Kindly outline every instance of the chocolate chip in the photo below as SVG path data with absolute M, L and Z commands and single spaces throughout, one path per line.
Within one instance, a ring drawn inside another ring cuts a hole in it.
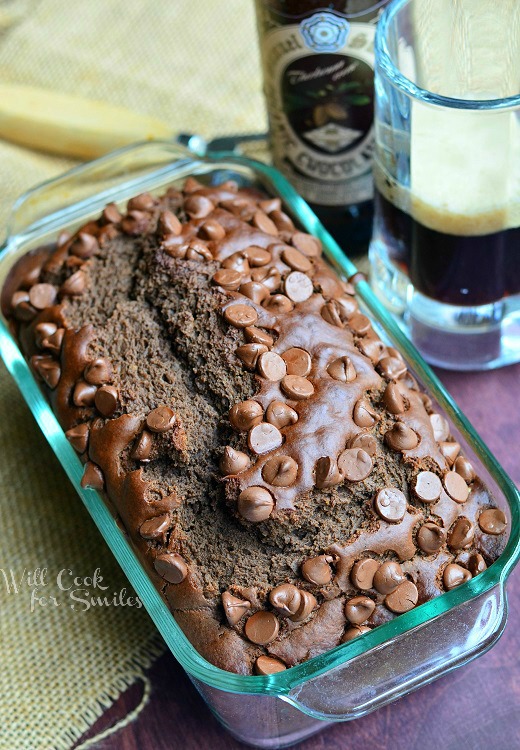
M 311 297 L 313 293 L 313 284 L 309 277 L 303 273 L 296 271 L 294 271 L 285 278 L 284 285 L 285 295 L 295 303 L 300 303 L 305 301 Z
M 350 573 L 350 580 L 355 587 L 361 590 L 367 590 L 373 587 L 373 582 L 374 576 L 379 567 L 379 563 L 372 558 L 363 558 L 355 563 Z
M 475 473 L 472 465 L 465 457 L 459 456 L 454 463 L 453 468 L 468 484 L 473 481 L 475 477 Z
M 272 256 L 269 251 L 262 247 L 253 245 L 246 248 L 243 252 L 251 267 L 261 267 L 266 265 L 271 262 Z
M 437 552 L 444 544 L 446 540 L 444 530 L 436 524 L 428 522 L 422 525 L 417 532 L 417 544 L 422 551 L 427 555 L 431 555 Z
M 357 374 L 351 359 L 347 356 L 343 356 L 334 360 L 328 365 L 327 370 L 328 374 L 334 379 L 343 382 L 351 382 L 356 378 Z
M 438 442 L 446 441 L 449 436 L 449 430 L 450 432 L 449 424 L 445 418 L 439 414 L 435 413 L 430 415 L 430 420 L 435 440 Z
M 225 269 L 230 269 L 239 272 L 243 275 L 248 274 L 250 270 L 250 266 L 246 256 L 241 252 L 236 252 L 226 258 L 222 263 L 222 267 Z
M 226 232 L 223 226 L 217 221 L 213 219 L 209 219 L 201 225 L 198 231 L 198 236 L 209 241 L 217 241 L 221 240 L 226 236 Z
M 409 611 L 417 605 L 418 599 L 418 590 L 415 584 L 411 581 L 405 580 L 392 592 L 385 597 L 384 603 L 386 607 L 396 614 L 401 614 Z
M 99 251 L 99 245 L 97 239 L 93 236 L 84 232 L 80 232 L 76 238 L 75 238 L 70 247 L 70 253 L 79 258 L 85 260 L 91 257 Z
M 131 459 L 136 461 L 145 462 L 149 461 L 153 445 L 153 435 L 148 431 L 143 429 L 130 455 Z
M 321 253 L 321 249 L 319 241 L 311 235 L 301 232 L 297 232 L 292 235 L 291 242 L 300 252 L 309 257 L 318 257 Z
M 272 382 L 279 382 L 286 374 L 287 370 L 285 361 L 281 356 L 272 351 L 268 351 L 261 354 L 258 359 L 257 368 L 260 375 L 268 380 Z
M 197 180 L 191 176 L 186 179 L 182 189 L 185 194 L 190 194 L 198 191 L 199 190 L 203 189 L 204 186 Z
M 120 222 L 122 216 L 116 204 L 112 202 L 106 205 L 102 213 L 102 221 L 106 224 L 116 224 Z
M 213 210 L 214 206 L 210 199 L 205 196 L 199 195 L 193 195 L 185 199 L 184 208 L 189 217 L 193 219 L 199 219 L 207 217 Z
M 272 336 L 261 329 L 254 326 L 249 326 L 244 329 L 245 336 L 248 342 L 262 344 L 269 348 L 273 346 L 274 340 Z
M 410 428 L 402 422 L 397 422 L 390 430 L 386 432 L 384 437 L 387 445 L 393 450 L 399 451 L 410 450 L 416 447 L 419 443 L 419 439 L 416 433 Z
M 365 398 L 361 398 L 356 403 L 353 410 L 353 419 L 356 425 L 363 428 L 371 427 L 380 419 L 379 415 L 373 408 L 369 401 Z
M 229 419 L 232 426 L 239 431 L 246 431 L 262 422 L 263 418 L 263 408 L 258 402 L 251 400 L 247 400 L 234 405 L 229 412 Z
M 99 491 L 103 490 L 105 485 L 103 473 L 99 466 L 92 462 L 89 461 L 85 464 L 81 484 L 82 488 L 91 488 Z
M 455 441 L 446 442 L 448 441 L 441 441 L 439 444 L 440 451 L 445 458 L 449 466 L 453 466 L 456 459 L 460 452 L 461 448 L 460 444 Z
M 443 574 L 443 582 L 445 587 L 448 591 L 464 583 L 472 578 L 470 571 L 455 563 L 450 563 L 445 568 Z
M 113 376 L 112 367 L 108 360 L 100 357 L 90 362 L 85 368 L 83 375 L 86 382 L 98 386 L 106 384 L 111 381 Z
M 285 664 L 281 661 L 279 659 L 264 655 L 260 655 L 256 660 L 254 667 L 255 674 L 260 675 L 268 675 L 287 670 Z
M 449 471 L 444 475 L 443 480 L 444 488 L 451 499 L 460 504 L 464 503 L 467 499 L 469 494 L 469 488 L 463 478 L 455 471 Z
M 278 613 L 284 617 L 289 617 L 295 615 L 300 607 L 301 603 L 301 598 L 302 591 L 292 584 L 286 583 L 279 585 L 272 589 L 269 595 L 270 604 L 276 609 Z
M 365 356 L 369 358 L 372 364 L 376 365 L 384 354 L 385 350 L 385 345 L 378 339 L 366 338 L 358 341 L 357 345 L 359 349 Z
M 146 233 L 150 224 L 150 216 L 148 213 L 138 210 L 130 210 L 123 218 L 121 222 L 121 228 L 124 233 L 133 236 L 137 236 Z
M 65 332 L 65 328 L 58 328 L 54 333 L 43 340 L 42 344 L 44 348 L 49 350 L 56 355 L 60 354 L 63 342 Z
M 421 471 L 415 478 L 412 483 L 414 493 L 419 500 L 428 503 L 433 503 L 440 499 L 442 491 L 442 485 L 438 476 L 430 471 Z
M 374 588 L 380 593 L 386 595 L 394 591 L 405 579 L 402 569 L 398 562 L 388 561 L 380 565 L 374 575 L 373 584 Z
M 243 198 L 235 198 L 237 199 L 220 201 L 220 204 L 223 208 L 244 221 L 250 221 L 254 215 L 255 207 L 253 201 Z
M 244 328 L 253 325 L 257 322 L 258 316 L 256 311 L 252 306 L 244 304 L 233 304 L 226 308 L 224 312 L 224 317 L 228 323 L 238 328 Z
M 362 449 L 354 448 L 352 449 L 347 449 L 341 453 L 338 459 L 338 467 L 343 476 L 350 482 L 356 482 L 364 480 L 370 474 L 373 465 L 371 457 Z
M 375 602 L 367 596 L 356 596 L 349 600 L 345 605 L 345 616 L 349 622 L 355 625 L 360 625 L 367 621 L 373 613 L 375 609 Z
M 399 386 L 394 383 L 389 383 L 387 386 L 383 395 L 383 403 L 388 411 L 392 414 L 398 414 L 403 413 L 406 409 L 404 398 L 400 391 Z
M 365 633 L 370 632 L 371 628 L 361 625 L 363 626 L 355 626 L 347 629 L 342 637 L 341 642 L 344 643 L 352 640 Z
M 352 296 L 348 295 L 342 295 L 334 300 L 338 307 L 338 311 L 343 322 L 350 322 L 351 317 L 358 312 L 358 305 L 356 300 Z M 375 333 L 370 334 L 375 336 Z
M 457 551 L 468 548 L 472 545 L 474 538 L 474 528 L 472 523 L 467 518 L 459 517 L 452 528 L 448 535 L 448 546 L 453 551 Z
M 115 387 L 108 385 L 104 385 L 96 391 L 94 403 L 97 409 L 104 417 L 110 417 L 113 415 L 117 408 L 119 397 L 118 391 Z
M 141 536 L 146 539 L 160 539 L 164 540 L 166 532 L 167 532 L 170 526 L 170 519 L 167 513 L 147 520 L 142 523 L 139 530 Z
M 281 273 L 274 267 L 267 268 L 265 267 L 260 267 L 252 269 L 251 276 L 252 281 L 260 282 L 272 293 L 279 289 L 281 282 Z
M 150 430 L 155 433 L 164 433 L 170 430 L 174 427 L 176 420 L 176 415 L 170 407 L 163 405 L 156 408 L 149 413 L 146 418 L 146 424 L 149 429 Z
M 67 279 L 64 281 L 59 290 L 60 296 L 81 296 L 85 291 L 87 284 L 87 280 L 84 271 L 78 270 Z
M 263 306 L 270 311 L 275 314 L 284 314 L 292 311 L 294 307 L 294 303 L 286 296 L 282 294 L 275 294 L 270 297 L 264 304 Z
M 152 211 L 156 205 L 156 201 L 152 195 L 148 192 L 145 192 L 133 197 L 128 201 L 127 206 L 127 210 Z
M 330 457 L 321 457 L 316 464 L 316 476 L 315 485 L 320 489 L 334 486 L 338 484 L 342 481 L 342 477 L 335 459 Z
M 82 423 L 66 431 L 65 434 L 67 438 L 75 450 L 79 453 L 83 453 L 87 450 L 90 429 L 89 428 L 89 423 Z
M 377 453 L 377 441 L 374 436 L 368 433 L 358 433 L 349 440 L 347 446 L 349 448 L 358 448 L 362 449 L 372 457 Z
M 184 259 L 187 253 L 188 245 L 181 236 L 177 237 L 172 235 L 165 238 L 160 244 L 161 249 L 165 251 L 167 255 L 175 259 Z
M 343 328 L 344 324 L 340 316 L 337 303 L 334 299 L 333 301 L 325 303 L 322 307 L 320 313 L 323 319 L 328 323 L 336 327 Z
M 503 533 L 507 526 L 507 519 L 504 512 L 498 508 L 490 508 L 483 511 L 479 516 L 478 520 L 479 526 L 483 533 L 493 535 L 499 535 Z
M 37 310 L 30 304 L 28 292 L 20 290 L 14 293 L 11 298 L 11 305 L 16 319 L 24 322 L 28 322 L 34 318 L 37 312 Z
M 313 610 L 317 605 L 317 600 L 312 594 L 304 590 L 300 590 L 300 604 L 295 614 L 292 615 L 288 618 L 293 622 L 299 623 L 306 620 Z
M 474 577 L 483 572 L 488 568 L 482 554 L 474 552 L 470 556 L 468 560 L 468 568 L 471 573 L 472 577 Z
M 76 407 L 88 407 L 93 406 L 97 387 L 82 380 L 76 383 L 73 393 L 73 402 Z
M 277 637 L 279 630 L 279 624 L 277 619 L 273 613 L 265 611 L 259 611 L 249 617 L 245 624 L 245 635 L 250 641 L 258 645 L 266 645 L 271 642 Z
M 312 267 L 312 263 L 299 250 L 289 247 L 285 247 L 281 254 L 282 261 L 294 271 L 300 272 L 304 274 L 309 272 Z
M 274 456 L 265 463 L 262 470 L 262 478 L 269 484 L 278 487 L 287 487 L 293 485 L 297 477 L 298 465 L 294 459 L 288 456 Z
M 242 618 L 250 608 L 251 606 L 250 602 L 239 598 L 226 591 L 222 595 L 222 603 L 227 621 L 232 626 L 236 625 Z
M 319 586 L 327 585 L 332 580 L 332 571 L 330 565 L 333 561 L 333 556 L 323 554 L 306 560 L 301 564 L 301 571 L 303 578 L 309 582 Z
M 245 453 L 236 450 L 229 446 L 226 446 L 220 462 L 220 469 L 225 476 L 237 474 L 249 467 L 251 462 L 249 457 Z
M 52 306 L 55 302 L 57 297 L 57 290 L 53 285 L 46 283 L 38 283 L 33 285 L 29 291 L 29 302 L 36 310 L 43 310 L 48 307 Z
M 253 486 L 247 488 L 241 492 L 238 501 L 237 509 L 240 516 L 251 522 L 256 523 L 266 520 L 271 514 L 274 508 L 274 502 L 273 498 L 268 490 L 259 486 Z
M 283 437 L 279 430 L 272 424 L 266 422 L 262 422 L 251 428 L 248 434 L 248 446 L 253 453 L 260 455 L 271 451 L 281 446 L 283 442 Z
M 396 380 L 402 377 L 407 372 L 407 368 L 402 359 L 394 357 L 388 357 L 388 356 L 380 359 L 378 363 L 378 367 L 381 374 L 386 380 Z
M 255 226 L 263 232 L 270 235 L 278 236 L 278 230 L 274 222 L 263 211 L 259 210 L 254 213 L 252 221 L 253 225 Z
M 212 280 L 216 285 L 220 286 L 227 291 L 234 291 L 238 289 L 242 283 L 243 275 L 238 271 L 231 269 L 221 269 L 213 275 Z
M 54 390 L 57 386 L 61 377 L 61 369 L 58 363 L 50 357 L 44 357 L 38 358 L 34 357 L 32 360 L 34 368 L 50 389 Z
M 37 347 L 41 349 L 44 348 L 44 342 L 48 337 L 53 335 L 57 330 L 57 325 L 51 322 L 44 322 L 36 325 L 34 331 L 35 343 Z
M 390 523 L 398 523 L 403 519 L 406 512 L 407 503 L 406 498 L 402 491 L 396 488 L 386 487 L 378 491 L 374 501 L 374 507 L 378 515 L 384 520 Z
M 307 376 L 311 370 L 312 362 L 310 354 L 301 348 L 293 347 L 284 352 L 282 355 L 283 360 L 285 361 L 288 375 L 295 375 L 303 377 Z
M 203 241 L 195 239 L 191 239 L 188 246 L 186 254 L 186 259 L 188 260 L 200 262 L 213 260 L 213 256 L 211 251 L 207 245 Z
M 282 391 L 290 398 L 296 400 L 304 400 L 310 398 L 314 393 L 314 387 L 310 381 L 300 376 L 294 375 L 286 375 L 281 382 Z
M 179 584 L 186 578 L 188 571 L 188 567 L 183 557 L 176 553 L 164 553 L 157 556 L 154 561 L 154 567 L 157 572 L 163 579 L 172 584 Z
M 278 428 L 281 429 L 287 426 L 294 424 L 298 421 L 298 416 L 297 412 L 282 401 L 272 401 L 269 405 L 266 411 L 266 421 Z
M 251 300 L 256 304 L 260 305 L 267 299 L 270 297 L 270 291 L 266 286 L 259 282 L 249 281 L 241 285 L 239 291 L 242 294 Z
M 355 312 L 348 320 L 348 326 L 353 333 L 359 336 L 364 336 L 372 328 L 370 321 L 366 316 L 359 312 Z
M 259 207 L 265 214 L 269 214 L 274 211 L 281 211 L 281 202 L 280 198 L 276 197 L 271 199 L 262 200 L 258 202 Z
M 235 352 L 246 368 L 252 371 L 256 369 L 258 360 L 261 355 L 269 351 L 266 345 L 254 343 L 246 344 L 239 347 Z

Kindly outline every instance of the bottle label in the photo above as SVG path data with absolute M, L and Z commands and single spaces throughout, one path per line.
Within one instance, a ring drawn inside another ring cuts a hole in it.
M 272 28 L 263 37 L 264 76 L 269 117 L 274 164 L 284 173 L 304 198 L 318 205 L 347 205 L 373 199 L 371 163 L 374 146 L 373 127 L 373 80 L 375 23 L 348 22 L 344 17 L 322 10 L 305 19 L 301 23 Z

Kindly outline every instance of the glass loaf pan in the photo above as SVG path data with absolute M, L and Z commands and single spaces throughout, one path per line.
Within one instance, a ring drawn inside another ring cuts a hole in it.
M 495 643 L 505 626 L 507 611 L 505 583 L 520 554 L 520 497 L 516 488 L 467 421 L 438 380 L 375 297 L 366 281 L 356 283 L 360 303 L 371 315 L 380 336 L 401 351 L 410 370 L 435 401 L 437 409 L 451 420 L 452 432 L 509 519 L 509 540 L 501 557 L 483 573 L 459 587 L 428 602 L 354 640 L 288 670 L 268 676 L 242 676 L 223 671 L 204 660 L 186 638 L 141 565 L 115 514 L 95 490 L 81 488 L 82 464 L 61 429 L 11 335 L 5 318 L 0 318 L 0 352 L 37 421 L 91 515 L 166 642 L 216 716 L 231 733 L 244 742 L 263 748 L 281 747 L 298 742 L 332 722 L 355 719 L 427 683 L 483 653 Z M 317 220 L 311 210 L 277 171 L 263 164 L 228 154 L 199 158 L 171 143 L 154 142 L 129 147 L 77 168 L 28 192 L 16 202 L 0 257 L 0 287 L 14 262 L 28 250 L 53 240 L 62 228 L 73 229 L 98 215 L 107 201 L 123 202 L 143 191 L 159 192 L 193 174 L 201 181 L 218 182 L 233 178 L 243 185 L 261 185 L 268 194 L 281 197 L 287 211 L 304 230 L 321 238 L 327 259 L 345 279 L 355 275 L 356 269 Z

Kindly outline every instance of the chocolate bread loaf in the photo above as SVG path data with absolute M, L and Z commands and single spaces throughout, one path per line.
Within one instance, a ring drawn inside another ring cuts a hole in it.
M 421 392 L 398 351 L 384 345 L 357 304 L 353 286 L 339 279 L 323 260 L 319 241 L 297 229 L 278 201 L 228 182 L 209 188 L 190 178 L 181 191 L 171 188 L 160 199 L 144 193 L 130 200 L 123 215 L 113 203 L 94 221 L 23 258 L 13 270 L 3 290 L 3 309 L 69 440 L 85 463 L 83 484 L 104 492 L 185 634 L 204 657 L 221 668 L 242 674 L 278 672 L 334 647 L 472 578 L 498 557 L 505 543 L 506 519 L 451 436 L 449 423 L 432 409 L 430 398 Z

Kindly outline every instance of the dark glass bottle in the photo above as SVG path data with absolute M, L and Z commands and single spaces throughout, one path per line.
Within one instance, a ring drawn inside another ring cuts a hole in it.
M 373 211 L 373 186 L 371 163 L 374 142 L 373 131 L 374 104 L 373 65 L 375 25 L 380 12 L 389 0 L 333 0 L 256 0 L 256 5 L 273 162 L 308 202 L 326 227 L 346 252 L 352 255 L 365 251 L 371 236 Z

